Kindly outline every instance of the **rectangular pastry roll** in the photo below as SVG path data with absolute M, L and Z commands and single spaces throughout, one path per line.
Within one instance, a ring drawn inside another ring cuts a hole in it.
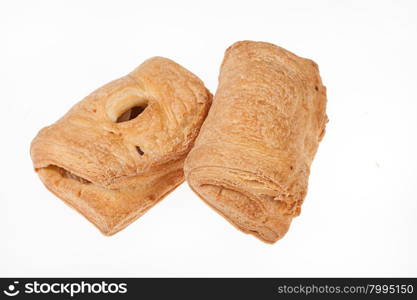
M 326 90 L 321 81 L 317 64 L 310 60 L 299 57 L 292 53 L 272 44 L 261 42 L 244 41 L 235 43 L 227 49 L 220 71 L 219 85 L 209 113 L 202 127 L 194 148 L 188 155 L 185 164 L 185 175 L 190 187 L 206 202 L 240 230 L 254 235 L 265 242 L 272 243 L 281 238 L 287 231 L 293 218 L 298 215 L 306 193 L 311 164 L 324 133 L 327 120 L 326 111 Z
M 65 115 L 55 123 L 41 130 L 31 144 L 31 155 L 34 166 L 42 181 L 49 190 L 87 218 L 105 235 L 111 235 L 119 231 L 139 217 L 184 181 L 183 167 L 184 159 L 191 148 L 211 104 L 211 95 L 199 78 L 169 59 L 156 57 L 146 61 L 131 73 L 98 89 L 77 104 Z

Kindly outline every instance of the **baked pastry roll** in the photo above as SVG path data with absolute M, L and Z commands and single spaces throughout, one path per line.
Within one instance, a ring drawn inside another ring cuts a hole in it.
M 211 104 L 211 94 L 197 77 L 181 66 L 166 58 L 156 57 L 146 61 L 128 75 L 103 86 L 75 105 L 70 111 L 54 124 L 41 130 L 31 144 L 31 155 L 35 169 L 48 189 L 88 219 L 105 235 L 111 235 L 119 231 L 139 217 L 184 181 L 183 168 L 184 159 L 191 148 Z
M 290 52 L 272 44 L 261 42 L 244 41 L 236 43 L 227 49 L 220 71 L 219 85 L 209 113 L 202 127 L 194 147 L 188 155 L 184 167 L 186 179 L 193 190 L 212 207 L 239 229 L 269 243 L 277 242 L 287 231 L 292 219 L 300 213 L 300 208 L 307 191 L 307 186 L 311 163 L 324 133 L 327 117 L 325 112 L 326 102 L 326 90 L 321 81 L 317 65 L 311 60 L 299 57 Z

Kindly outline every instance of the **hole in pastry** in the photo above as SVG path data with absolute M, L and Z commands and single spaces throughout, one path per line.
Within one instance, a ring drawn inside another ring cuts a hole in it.
M 319 90 L 319 89 L 317 85 L 315 87 L 316 92 L 317 91 Z
M 292 166 L 290 166 L 290 169 L 293 170 L 295 168 Z
M 147 104 L 142 104 L 144 105 L 136 106 L 135 106 L 129 109 L 124 112 L 118 117 L 116 121 L 117 123 L 124 122 L 131 120 L 135 118 L 141 114 L 145 109 L 147 106 Z
M 139 155 L 143 156 L 144 154 L 144 153 L 139 146 L 136 146 L 136 149 L 139 154 Z
M 62 177 L 72 179 L 84 184 L 91 184 L 91 182 L 83 178 L 78 176 L 63 168 L 56 166 L 52 165 L 47 168 L 51 168 L 54 169 L 59 172 Z

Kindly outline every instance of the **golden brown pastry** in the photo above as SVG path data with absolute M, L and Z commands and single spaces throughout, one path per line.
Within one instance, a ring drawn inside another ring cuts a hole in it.
M 183 168 L 184 159 L 192 146 L 211 103 L 211 95 L 198 78 L 187 70 L 169 59 L 156 57 L 146 61 L 128 75 L 103 86 L 75 105 L 70 111 L 54 124 L 41 130 L 33 141 L 31 147 L 31 154 L 35 169 L 48 189 L 86 217 L 90 221 L 105 235 L 111 235 L 119 231 L 139 217 L 184 181 Z
M 194 147 L 188 155 L 184 167 L 186 179 L 193 190 L 212 207 L 243 232 L 249 233 L 268 243 L 276 242 L 286 233 L 293 217 L 299 215 L 301 205 L 306 194 L 310 167 L 319 143 L 323 136 L 327 119 L 325 111 L 326 103 L 326 90 L 321 81 L 317 65 L 313 61 L 299 57 L 275 45 L 262 42 L 243 41 L 236 43 L 227 49 L 221 68 L 218 89 L 215 95 L 211 109 L 202 127 Z

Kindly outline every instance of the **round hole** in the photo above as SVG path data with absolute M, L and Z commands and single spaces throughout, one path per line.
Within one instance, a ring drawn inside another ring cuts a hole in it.
M 147 104 L 143 104 L 145 105 L 135 106 L 129 109 L 124 112 L 117 118 L 116 123 L 125 122 L 134 119 L 138 116 L 144 111 L 147 106 Z
M 120 90 L 116 91 L 107 97 L 105 107 L 105 111 L 108 117 L 111 121 L 115 123 L 124 122 L 131 120 L 137 117 L 146 109 L 148 105 L 148 101 L 147 96 L 142 93 L 141 91 L 134 87 L 127 87 Z

